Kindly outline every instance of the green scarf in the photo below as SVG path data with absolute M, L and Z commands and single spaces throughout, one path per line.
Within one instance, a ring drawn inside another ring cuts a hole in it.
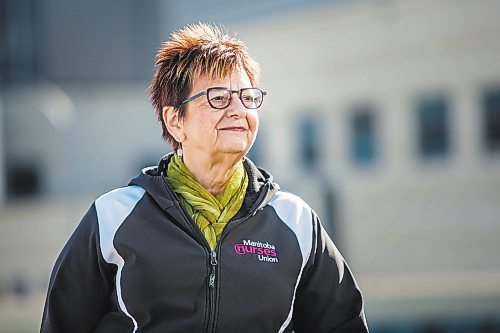
M 238 211 L 242 205 L 248 184 L 248 177 L 241 160 L 223 192 L 215 196 L 210 193 L 198 183 L 182 161 L 175 153 L 168 164 L 166 179 L 181 198 L 181 205 L 186 212 L 199 227 L 208 242 L 213 252 L 224 228 L 227 223 Z

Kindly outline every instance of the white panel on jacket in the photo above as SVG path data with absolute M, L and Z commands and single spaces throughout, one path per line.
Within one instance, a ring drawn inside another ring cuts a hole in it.
M 297 238 L 302 255 L 302 268 L 304 267 L 309 257 L 311 251 L 312 245 L 313 226 L 312 223 L 312 209 L 299 197 L 290 193 L 282 191 L 278 191 L 273 197 L 269 204 L 269 205 L 273 207 L 281 220 L 293 231 Z

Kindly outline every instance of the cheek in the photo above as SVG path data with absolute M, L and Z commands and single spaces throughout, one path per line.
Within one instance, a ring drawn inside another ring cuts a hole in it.
M 259 125 L 259 120 L 258 115 L 256 111 L 252 111 L 252 112 L 247 113 L 247 120 L 249 127 L 253 133 L 257 132 Z
M 214 115 L 204 115 L 206 116 L 193 118 L 191 124 L 189 131 L 197 137 L 208 139 L 218 132 L 216 130 L 217 125 L 221 118 Z

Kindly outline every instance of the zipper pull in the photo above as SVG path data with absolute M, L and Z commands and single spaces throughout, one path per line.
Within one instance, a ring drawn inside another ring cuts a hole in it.
M 215 275 L 213 272 L 211 275 L 210 273 L 209 282 L 209 286 L 210 288 L 214 288 L 215 284 Z
M 214 251 L 213 250 L 210 254 L 210 263 L 212 266 L 211 273 L 209 277 L 209 286 L 210 288 L 214 288 L 215 286 L 215 267 L 218 263 L 217 258 L 217 253 Z
M 218 263 L 217 259 L 217 255 L 215 251 L 212 251 L 210 255 L 211 257 L 210 262 L 212 266 L 216 266 Z

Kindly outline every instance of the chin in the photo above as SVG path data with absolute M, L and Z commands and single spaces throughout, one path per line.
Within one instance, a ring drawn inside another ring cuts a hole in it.
M 238 154 L 242 156 L 242 157 L 246 154 L 250 147 L 246 144 L 241 144 L 237 145 L 233 145 L 224 147 L 221 147 L 221 149 L 219 149 L 220 152 L 228 154 Z

